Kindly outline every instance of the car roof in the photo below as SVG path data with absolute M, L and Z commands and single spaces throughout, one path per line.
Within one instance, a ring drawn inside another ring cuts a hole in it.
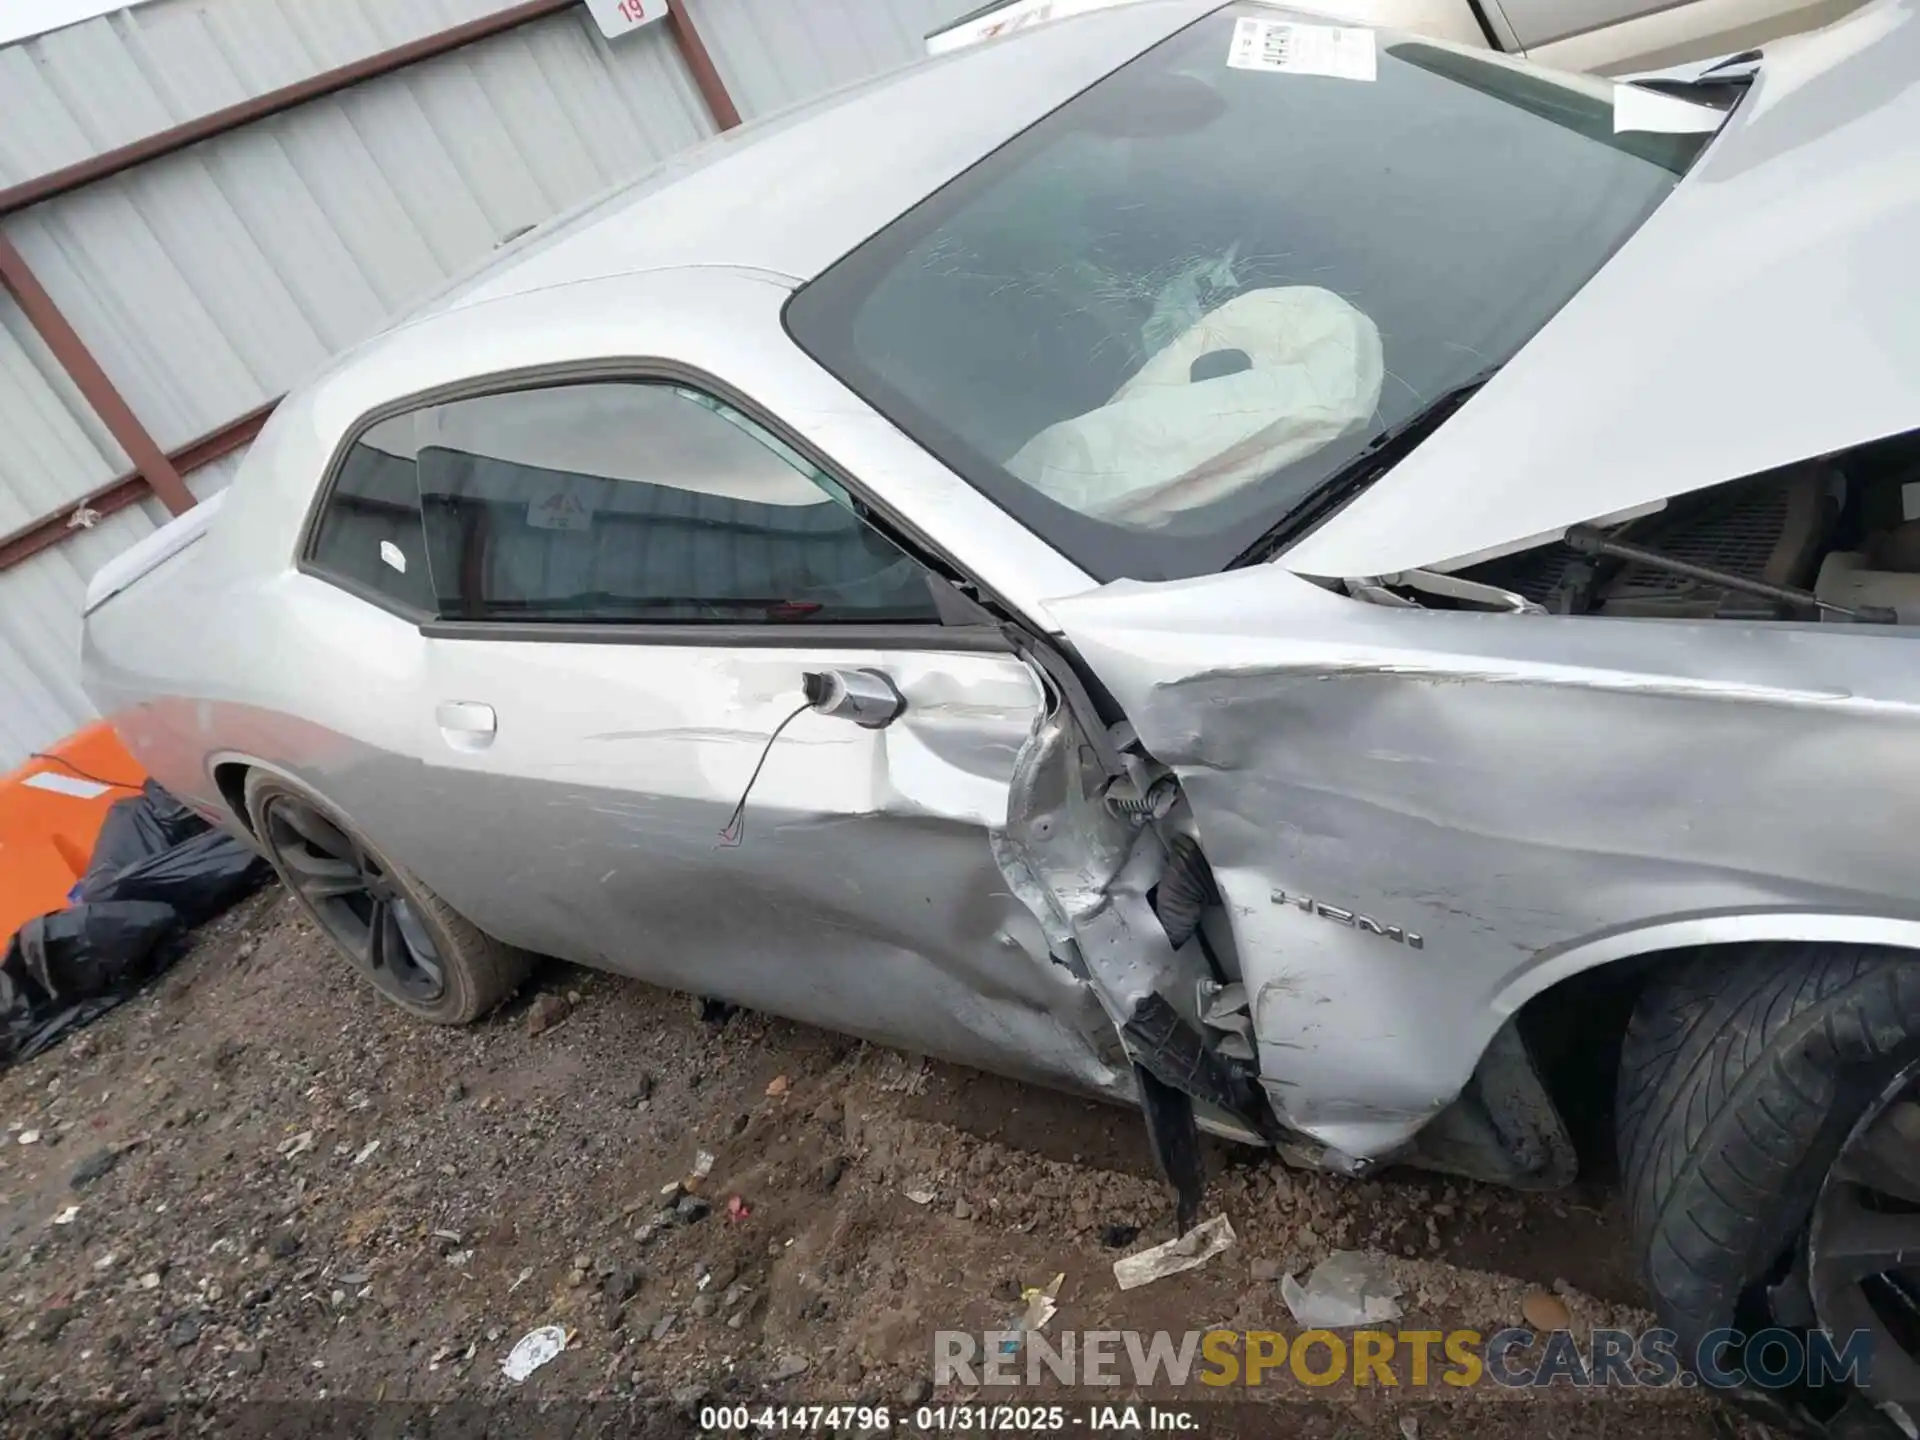
M 1117 8 L 1066 19 L 995 42 L 908 66 L 724 133 L 517 239 L 414 311 L 409 321 L 529 291 L 649 270 L 712 264 L 767 271 L 806 281 L 1020 131 L 1155 43 L 1223 4 L 1225 0 L 1137 0 Z

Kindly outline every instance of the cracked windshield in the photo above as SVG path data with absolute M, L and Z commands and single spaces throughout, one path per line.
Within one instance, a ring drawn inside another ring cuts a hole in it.
M 852 253 L 796 297 L 788 316 L 797 341 L 945 462 L 1098 578 L 1168 578 L 1219 570 L 1302 507 L 1377 462 L 1368 445 L 1513 355 L 1661 202 L 1710 135 L 1619 129 L 1610 82 L 1549 72 L 1387 32 L 1290 22 L 1285 12 L 1249 5 L 1210 15 L 1086 91 Z

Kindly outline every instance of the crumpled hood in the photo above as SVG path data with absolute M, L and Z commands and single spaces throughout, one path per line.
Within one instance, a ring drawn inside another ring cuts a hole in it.
M 1441 566 L 1521 548 L 1581 523 L 1919 426 L 1920 419 L 1920 0 L 1879 0 L 1824 30 L 1769 46 L 1757 81 L 1694 169 L 1593 280 L 1480 392 L 1418 449 L 1332 519 L 1288 550 L 1277 562 L 1301 575 L 1342 578 Z

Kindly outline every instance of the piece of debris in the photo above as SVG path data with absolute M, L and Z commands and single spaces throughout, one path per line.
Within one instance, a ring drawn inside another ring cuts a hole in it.
M 1185 1235 L 1115 1261 L 1113 1267 L 1116 1282 L 1122 1290 L 1137 1288 L 1173 1274 L 1196 1268 L 1233 1245 L 1236 1237 L 1227 1216 L 1223 1214 L 1197 1225 Z
M 370 1141 L 355 1154 L 352 1163 L 356 1167 L 363 1164 L 379 1151 L 382 1143 L 378 1138 Z
M 790 1087 L 789 1077 L 781 1073 L 768 1083 L 765 1089 L 765 1095 L 769 1098 L 779 1098 L 786 1095 Z
M 350 1271 L 338 1275 L 337 1280 L 340 1285 L 357 1288 L 362 1287 L 369 1283 L 371 1277 L 369 1273 L 358 1271 Z
M 936 1197 L 934 1190 L 923 1188 L 918 1188 L 904 1191 L 907 1199 L 918 1205 L 925 1206 L 931 1204 Z
M 612 1302 L 624 1302 L 633 1298 L 641 1288 L 641 1277 L 637 1272 L 629 1269 L 617 1269 L 606 1277 L 603 1292 Z
M 549 1363 L 565 1350 L 570 1337 L 563 1327 L 550 1325 L 537 1328 L 522 1336 L 515 1344 L 502 1362 L 502 1372 L 509 1383 L 520 1384 L 538 1369 Z
M 1040 1331 L 1057 1312 L 1057 1296 L 1064 1279 L 1064 1272 L 1060 1272 L 1044 1287 L 1023 1287 L 1021 1296 L 1025 1306 L 1012 1328 L 1020 1334 Z M 1005 1342 L 1009 1349 L 1017 1348 L 1017 1340 Z
M 1521 1313 L 1528 1324 L 1537 1331 L 1548 1332 L 1570 1329 L 1572 1321 L 1571 1312 L 1565 1302 L 1557 1296 L 1545 1290 L 1534 1290 L 1525 1295 L 1521 1302 Z
M 740 1223 L 751 1216 L 751 1206 L 740 1196 L 736 1194 L 728 1198 L 725 1212 L 727 1223 Z
M 795 1378 L 807 1372 L 810 1367 L 810 1361 L 805 1357 L 794 1352 L 785 1352 L 779 1356 L 768 1375 L 769 1382 L 777 1383 Z
M 697 1153 L 696 1158 L 687 1187 L 692 1189 L 691 1182 L 704 1179 L 710 1175 L 717 1158 L 710 1152 L 704 1150 Z
M 153 1291 L 158 1289 L 162 1282 L 160 1274 L 156 1271 L 149 1270 L 140 1276 L 138 1282 L 140 1289 L 147 1291 Z
M 953 1211 L 954 1218 L 964 1221 L 974 1218 L 974 1209 L 965 1198 L 955 1200 Z
M 698 1195 L 688 1194 L 680 1197 L 674 1208 L 676 1218 L 683 1224 L 695 1223 L 707 1217 L 711 1212 L 712 1207 L 709 1201 Z
M 549 992 L 537 995 L 527 1011 L 526 1026 L 528 1036 L 537 1036 L 555 1027 L 567 1018 L 571 1008 L 562 996 Z
M 104 1148 L 91 1153 L 77 1165 L 69 1177 L 70 1189 L 79 1190 L 103 1177 L 113 1169 L 119 1157 L 117 1152 L 111 1148 Z
M 189 1347 L 199 1339 L 205 1324 L 204 1318 L 198 1312 L 191 1312 L 179 1317 L 166 1333 L 166 1341 L 169 1347 L 177 1350 Z
M 37 1129 L 28 1129 L 21 1132 L 18 1137 L 18 1144 L 25 1146 L 38 1143 L 41 1138 L 41 1132 Z
M 1399 1417 L 1398 1427 L 1403 1440 L 1419 1440 L 1419 1426 L 1417 1416 L 1409 1414 Z
M 277 1149 L 284 1158 L 292 1159 L 312 1148 L 315 1142 L 315 1132 L 308 1130 L 300 1133 L 283 1142 Z
M 667 1312 L 655 1321 L 650 1331 L 650 1339 L 655 1342 L 661 1341 L 672 1329 L 678 1317 L 674 1312 Z
M 301 1247 L 301 1242 L 298 1236 L 289 1230 L 282 1230 L 275 1233 L 268 1244 L 268 1252 L 273 1259 L 280 1260 L 290 1259 L 297 1254 Z
M 1394 1320 L 1403 1313 L 1397 1299 L 1401 1288 L 1381 1259 L 1356 1251 L 1338 1251 L 1316 1266 L 1303 1287 L 1290 1273 L 1280 1279 L 1282 1295 L 1296 1321 L 1305 1327 L 1324 1329 L 1345 1328 Z
M 530 1266 L 522 1269 L 509 1287 L 508 1292 L 510 1295 L 532 1278 L 534 1271 Z
M 69 1205 L 53 1217 L 52 1223 L 57 1226 L 66 1226 L 72 1224 L 77 1217 L 79 1210 L 79 1205 Z
M 931 1075 L 924 1057 L 890 1050 L 881 1062 L 880 1071 L 876 1078 L 878 1087 L 884 1091 L 918 1096 L 924 1093 Z

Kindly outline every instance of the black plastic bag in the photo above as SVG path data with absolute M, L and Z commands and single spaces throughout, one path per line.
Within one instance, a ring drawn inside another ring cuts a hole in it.
M 86 888 L 82 907 L 126 901 L 154 901 L 172 906 L 183 929 L 197 926 L 216 916 L 262 884 L 272 874 L 270 864 L 242 842 L 222 832 L 204 828 L 202 832 Z
M 184 933 L 219 914 L 265 882 L 273 872 L 267 862 L 243 842 L 214 828 L 151 780 L 141 794 L 115 803 L 103 824 L 86 874 L 75 888 L 74 907 L 30 921 L 12 939 L 0 964 L 0 1067 L 32 1057 L 70 1031 L 97 1019 L 171 964 L 184 949 Z
M 210 831 L 211 825 L 150 779 L 140 794 L 117 801 L 110 809 L 95 842 L 88 869 L 80 881 L 73 898 L 81 902 L 106 897 L 95 892 L 118 877 L 124 871 L 175 847 L 188 839 Z
M 80 906 L 31 920 L 14 935 L 0 964 L 0 1065 L 30 1058 L 69 1030 L 96 1018 L 131 993 L 146 976 L 166 966 L 153 963 L 181 929 L 177 912 L 165 903 L 132 900 Z

